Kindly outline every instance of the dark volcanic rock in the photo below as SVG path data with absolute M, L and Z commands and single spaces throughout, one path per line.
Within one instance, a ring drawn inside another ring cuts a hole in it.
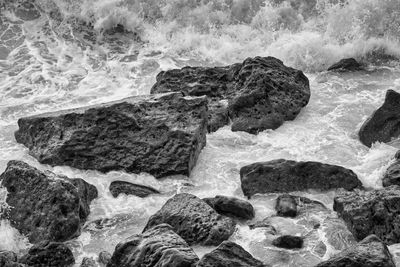
M 42 266 L 51 267 L 67 267 L 72 266 L 75 262 L 73 255 L 71 251 L 65 244 L 61 243 L 45 241 L 40 243 L 39 243 L 30 248 L 28 254 L 22 257 L 20 261 L 25 264 L 29 266 L 38 267 L 44 267 Z
M 81 179 L 72 179 L 62 176 L 58 176 L 50 172 L 43 172 L 21 161 L 10 161 L 5 171 L 0 177 L 1 185 L 5 187 L 8 192 L 6 201 L 11 208 L 8 214 L 11 224 L 23 234 L 27 236 L 30 242 L 35 243 L 43 240 L 60 241 L 64 241 L 75 237 L 80 234 L 81 225 L 85 222 L 88 215 L 90 202 L 97 196 L 97 190 L 94 186 L 87 183 Z
M 349 248 L 335 255 L 328 260 L 317 265 L 316 267 L 382 267 L 394 267 L 396 266 L 388 249 L 384 243 L 377 237 L 373 235 L 370 235 L 356 245 Z
M 384 175 L 382 181 L 383 186 L 386 187 L 393 185 L 399 185 L 400 187 L 400 160 L 397 159 L 394 163 L 389 166 Z
M 240 171 L 241 181 L 241 186 L 245 196 L 250 197 L 255 194 L 260 193 L 287 192 L 308 190 L 312 189 L 324 191 L 339 188 L 343 188 L 347 190 L 351 190 L 362 186 L 361 182 L 353 171 L 339 166 L 320 163 L 318 162 L 298 162 L 289 160 L 280 159 L 272 161 L 256 163 L 242 167 Z
M 353 71 L 357 71 L 364 70 L 363 66 L 353 58 L 346 58 L 348 59 L 343 59 L 329 67 L 328 70 L 329 71 L 344 72 Z
M 359 134 L 360 141 L 365 145 L 369 147 L 375 142 L 388 142 L 392 140 L 392 138 L 396 138 L 400 136 L 400 94 L 392 90 L 388 90 L 386 93 L 385 100 L 382 106 L 375 111 L 364 123 L 360 129 Z
M 383 189 L 368 191 L 367 192 L 358 190 L 351 192 L 339 192 L 335 198 L 333 208 L 346 223 L 347 226 L 357 240 L 361 240 L 369 235 L 374 234 L 378 236 L 384 242 L 389 245 L 400 242 L 400 187 L 396 186 L 391 186 Z
M 118 197 L 118 195 L 122 193 L 128 195 L 134 195 L 142 198 L 146 197 L 151 194 L 157 194 L 161 193 L 157 190 L 153 188 L 145 186 L 123 181 L 112 181 L 109 188 L 111 193 L 114 197 Z
M 297 217 L 298 213 L 302 213 L 307 212 L 311 210 L 326 210 L 326 207 L 321 203 L 317 201 L 309 199 L 304 197 L 291 195 L 289 194 L 283 194 L 285 195 L 280 195 L 277 199 L 275 208 L 278 216 L 287 217 Z
M 134 173 L 147 172 L 158 178 L 165 176 L 177 174 L 189 175 L 197 160 L 198 155 L 206 143 L 207 107 L 207 99 L 203 97 L 192 98 L 188 97 L 183 97 L 178 92 L 154 96 L 142 96 L 127 98 L 119 101 L 82 108 L 50 113 L 18 119 L 19 130 L 15 134 L 16 140 L 29 148 L 31 154 L 42 163 L 52 165 L 66 165 L 81 169 L 93 169 L 105 172 L 113 170 L 123 170 Z
M 197 256 L 194 252 L 180 236 L 175 233 L 170 225 L 164 224 L 160 224 L 139 235 L 136 235 L 132 237 L 127 241 L 117 245 L 110 261 L 107 265 L 107 267 L 153 266 L 184 267 L 192 267 L 199 260 Z
M 197 267 L 224 267 L 228 266 L 237 267 L 262 267 L 266 266 L 260 261 L 256 259 L 249 253 L 236 243 L 229 241 L 224 241 L 214 250 L 209 253 L 205 254 L 202 259 L 198 262 Z
M 287 235 L 282 235 L 284 236 L 281 236 L 272 241 L 272 244 L 277 247 L 288 249 L 291 249 L 302 248 L 303 244 L 303 237 Z
M 157 75 L 157 81 L 151 90 L 152 93 L 179 91 L 186 95 L 195 96 L 206 95 L 209 100 L 209 108 L 210 112 L 208 128 L 211 132 L 229 123 L 229 117 L 233 122 L 232 131 L 245 131 L 253 134 L 268 129 L 275 129 L 288 120 L 294 120 L 302 108 L 307 105 L 310 97 L 309 81 L 303 72 L 287 67 L 278 59 L 271 57 L 247 58 L 244 62 L 222 67 L 186 67 L 162 72 Z
M 17 254 L 13 252 L 9 251 L 0 251 L 0 266 L 3 267 L 23 267 L 27 266 L 20 263 L 18 263 L 18 261 Z
M 210 245 L 218 245 L 223 241 L 228 239 L 233 234 L 235 227 L 235 222 L 230 218 L 220 215 L 205 202 L 194 195 L 183 193 L 176 195 L 167 201 L 161 209 L 155 214 L 151 216 L 144 230 L 145 231 L 159 224 L 166 223 L 172 226 L 175 232 L 181 236 L 189 245 L 195 244 Z
M 220 214 L 230 217 L 246 220 L 250 220 L 254 218 L 255 214 L 253 206 L 248 202 L 237 198 L 217 195 L 219 196 L 212 198 L 207 198 L 203 199 L 207 204 Z

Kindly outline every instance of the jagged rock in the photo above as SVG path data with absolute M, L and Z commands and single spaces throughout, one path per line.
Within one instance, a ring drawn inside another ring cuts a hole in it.
M 298 162 L 289 160 L 280 159 L 271 161 L 256 163 L 242 167 L 240 171 L 241 185 L 244 195 L 250 198 L 253 194 L 262 193 L 286 192 L 301 191 L 311 189 L 326 191 L 331 189 L 342 188 L 350 190 L 361 187 L 362 183 L 354 172 L 340 166 L 325 164 L 317 162 Z
M 284 235 L 277 238 L 272 241 L 272 244 L 277 247 L 288 249 L 302 248 L 303 244 L 303 237 L 287 235 Z
M 194 252 L 180 236 L 175 233 L 170 225 L 165 224 L 161 224 L 149 229 L 140 235 L 136 235 L 130 238 L 126 241 L 117 245 L 111 259 L 107 265 L 107 267 L 119 267 L 142 266 L 151 266 L 188 267 L 193 266 L 199 260 L 197 256 Z
M 19 230 L 22 234 L 26 235 L 31 243 L 36 243 L 43 240 L 58 241 L 65 241 L 80 235 L 81 226 L 85 221 L 90 212 L 89 207 L 90 203 L 97 195 L 97 188 L 81 179 L 70 179 L 64 176 L 58 176 L 50 172 L 43 172 L 21 161 L 10 161 L 5 171 L 0 177 L 1 183 L 8 191 L 6 202 L 11 207 L 8 213 L 8 218 L 12 226 Z
M 229 241 L 224 241 L 214 250 L 209 253 L 205 254 L 201 260 L 197 263 L 196 267 L 224 267 L 228 266 L 243 267 L 267 267 L 262 262 L 256 259 L 249 253 L 236 243 Z
M 384 175 L 382 181 L 383 186 L 386 187 L 393 185 L 399 185 L 400 187 L 400 160 L 397 160 L 389 166 Z
M 400 187 L 396 186 L 391 186 L 387 188 L 370 191 L 365 191 L 357 190 L 353 192 L 339 192 L 337 196 L 334 199 L 334 209 L 338 214 L 345 221 L 348 228 L 357 240 L 361 240 L 371 234 L 375 234 L 387 244 L 389 245 L 400 242 Z
M 179 235 L 190 245 L 196 244 L 207 245 L 218 245 L 223 241 L 228 239 L 233 234 L 235 227 L 235 223 L 231 218 L 220 215 L 205 202 L 194 195 L 183 193 L 176 195 L 167 201 L 161 209 L 155 214 L 151 216 L 144 230 L 145 231 L 159 224 L 166 223 L 172 226 L 175 232 Z
M 96 267 L 98 266 L 95 260 L 91 258 L 85 257 L 84 257 L 81 263 L 80 267 Z
M 294 120 L 302 108 L 307 105 L 310 97 L 309 81 L 303 72 L 287 67 L 278 59 L 271 57 L 256 57 L 247 59 L 243 62 L 223 67 L 187 67 L 161 72 L 157 76 L 155 85 L 151 89 L 152 93 L 179 91 L 186 95 L 195 96 L 206 95 L 209 100 L 209 108 L 210 112 L 208 128 L 210 132 L 215 131 L 219 128 L 229 123 L 229 117 L 233 122 L 231 131 L 245 131 L 254 134 L 267 129 L 275 129 L 282 125 L 284 121 Z
M 110 261 L 112 256 L 109 252 L 105 251 L 103 251 L 99 253 L 98 261 L 100 264 L 107 265 Z
M 344 72 L 353 71 L 357 71 L 364 70 L 363 66 L 353 58 L 345 58 L 347 59 L 343 59 L 329 67 L 328 70 L 329 71 Z
M 157 194 L 161 193 L 159 191 L 155 189 L 150 187 L 123 181 L 112 181 L 109 188 L 111 193 L 114 197 L 118 197 L 118 195 L 122 193 L 128 195 L 134 195 L 143 198 L 148 196 L 151 194 Z
M 43 241 L 35 245 L 29 249 L 28 254 L 23 256 L 20 261 L 24 264 L 34 267 L 44 267 L 42 266 L 51 267 L 68 267 L 72 266 L 75 262 L 73 255 L 71 251 L 65 244 L 56 242 Z
M 348 267 L 394 267 L 396 266 L 388 249 L 384 243 L 377 237 L 373 235 L 370 235 L 363 240 L 357 244 L 335 255 L 328 260 L 320 263 L 315 267 L 341 267 L 339 266 Z
M 199 153 L 206 143 L 207 107 L 207 99 L 203 97 L 182 97 L 180 93 L 169 93 L 171 94 L 132 97 L 109 103 L 76 109 L 43 114 L 24 118 L 18 120 L 19 129 L 15 134 L 16 141 L 30 148 L 30 153 L 42 163 L 52 165 L 66 165 L 81 169 L 92 169 L 104 172 L 115 170 L 123 170 L 134 173 L 146 172 L 153 175 L 157 178 L 177 174 L 189 175 L 197 160 Z
M 255 214 L 253 206 L 248 202 L 237 198 L 217 195 L 216 197 L 212 198 L 204 198 L 203 200 L 218 213 L 229 217 L 241 219 L 246 220 L 250 220 L 254 218 Z
M 392 90 L 388 90 L 386 93 L 385 100 L 382 106 L 375 111 L 364 123 L 360 129 L 359 134 L 360 141 L 365 145 L 369 147 L 376 142 L 390 142 L 394 138 L 400 137 L 400 94 Z
M 287 194 L 282 194 L 277 199 L 275 208 L 278 216 L 287 217 L 296 217 L 298 213 L 307 212 L 311 210 L 326 210 L 326 207 L 321 203 L 317 201 L 309 199 L 304 197 Z

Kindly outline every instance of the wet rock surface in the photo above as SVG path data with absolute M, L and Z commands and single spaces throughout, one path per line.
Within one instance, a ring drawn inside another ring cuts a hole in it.
M 361 142 L 365 145 L 369 147 L 376 142 L 382 142 L 386 143 L 391 141 L 392 139 L 400 136 L 400 94 L 393 90 L 387 90 L 385 98 L 383 105 L 379 108 L 367 119 L 362 126 L 359 131 L 359 137 Z
M 161 193 L 159 191 L 155 189 L 150 187 L 132 183 L 124 181 L 112 181 L 110 185 L 109 189 L 113 197 L 118 197 L 120 194 L 133 195 L 143 198 L 148 196 L 152 194 L 157 194 Z
M 16 253 L 9 251 L 0 251 L 0 266 L 5 267 L 23 267 L 26 266 L 18 262 L 18 258 Z
M 295 217 L 299 214 L 312 211 L 325 210 L 327 209 L 323 204 L 317 201 L 309 199 L 304 197 L 287 194 L 285 194 L 278 196 L 275 207 L 278 216 L 287 217 Z
M 81 169 L 91 169 L 105 172 L 113 170 L 122 170 L 133 173 L 148 172 L 157 178 L 177 174 L 189 175 L 197 160 L 198 155 L 206 143 L 207 107 L 207 101 L 205 97 L 183 97 L 178 92 L 160 95 L 131 97 L 118 101 L 87 107 L 22 118 L 18 120 L 19 129 L 15 134 L 16 141 L 30 148 L 30 153 L 42 163 L 52 165 L 66 165 Z
M 245 131 L 254 134 L 267 129 L 275 129 L 282 125 L 284 121 L 294 120 L 304 106 L 308 103 L 310 96 L 309 82 L 303 72 L 287 67 L 278 59 L 271 57 L 256 57 L 247 59 L 243 62 L 223 67 L 186 67 L 158 73 L 156 84 L 152 87 L 151 92 L 156 93 L 179 91 L 186 95 L 195 96 L 206 95 L 209 99 L 209 108 L 210 112 L 208 128 L 210 132 L 215 131 L 219 128 L 229 123 L 229 118 L 233 122 L 231 131 Z
M 361 240 L 369 235 L 374 234 L 380 238 L 384 243 L 389 245 L 400 242 L 400 230 L 399 226 L 400 222 L 400 186 L 391 186 L 383 189 L 368 191 L 362 191 L 358 190 L 353 192 L 349 192 L 341 191 L 335 198 L 333 207 L 340 217 L 345 221 L 348 228 L 357 240 Z
M 71 251 L 65 244 L 56 242 L 43 241 L 43 242 L 37 244 L 30 248 L 27 255 L 23 256 L 20 261 L 24 264 L 35 267 L 41 267 L 45 266 L 52 267 L 68 267 L 72 266 L 75 262 L 73 255 Z
M 31 243 L 36 243 L 43 240 L 58 241 L 65 241 L 79 235 L 82 226 L 90 212 L 89 207 L 90 203 L 97 195 L 97 189 L 92 185 L 87 183 L 81 179 L 70 179 L 64 176 L 58 176 L 50 172 L 43 172 L 21 161 L 10 161 L 5 171 L 0 177 L 1 183 L 8 191 L 6 202 L 10 207 L 7 216 L 12 226 L 19 230 L 22 234 L 26 235 Z
M 320 263 L 315 267 L 336 267 L 340 266 L 353 267 L 394 267 L 396 266 L 389 251 L 387 247 L 378 237 L 372 235 L 367 237 L 363 240 L 357 244 L 335 255 L 328 260 Z
M 80 267 L 96 267 L 98 266 L 95 260 L 91 258 L 85 257 L 82 261 Z
M 185 240 L 190 245 L 196 244 L 207 245 L 218 245 L 225 240 L 226 240 L 233 234 L 236 224 L 231 218 L 220 215 L 205 202 L 192 194 L 182 193 L 176 195 L 167 201 L 157 213 L 151 216 L 144 230 L 145 231 L 159 224 L 166 223 L 172 226 L 173 230 Z
M 272 244 L 277 247 L 288 249 L 298 249 L 303 247 L 304 239 L 305 238 L 298 236 L 284 235 L 282 236 L 281 236 L 272 241 Z
M 395 159 L 397 160 L 389 166 L 384 175 L 382 179 L 382 184 L 385 188 L 386 187 L 393 185 L 399 185 L 400 187 L 400 161 L 399 159 Z
M 343 59 L 329 67 L 328 70 L 329 71 L 341 72 L 358 71 L 364 70 L 363 66 L 358 61 L 353 58 L 345 58 L 347 59 Z
M 249 202 L 233 197 L 221 196 L 219 195 L 213 198 L 204 198 L 203 200 L 219 214 L 234 218 L 245 220 L 250 220 L 254 218 L 255 214 L 254 208 Z
M 182 267 L 188 267 L 193 266 L 199 260 L 194 252 L 180 236 L 175 233 L 170 225 L 165 224 L 161 224 L 150 229 L 139 235 L 133 236 L 127 241 L 117 245 L 111 259 L 107 265 L 107 267 L 118 267 L 141 266 L 159 266 Z
M 241 185 L 244 195 L 250 197 L 258 193 L 268 193 L 285 192 L 302 191 L 310 189 L 325 191 L 332 189 L 341 188 L 348 190 L 361 187 L 362 183 L 354 172 L 340 166 L 325 164 L 317 162 L 299 162 L 281 159 L 271 161 L 255 163 L 250 165 L 245 166 L 240 169 Z
M 249 253 L 236 243 L 229 241 L 224 241 L 214 250 L 209 253 L 205 254 L 201 260 L 197 263 L 196 267 L 223 267 L 227 266 L 248 267 L 267 267 L 262 262 L 256 259 Z

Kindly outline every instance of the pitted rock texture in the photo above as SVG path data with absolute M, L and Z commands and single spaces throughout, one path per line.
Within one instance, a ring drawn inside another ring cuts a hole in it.
M 190 245 L 196 244 L 207 245 L 218 245 L 232 235 L 235 229 L 235 223 L 231 218 L 220 215 L 205 202 L 194 195 L 183 193 L 176 195 L 167 201 L 161 209 L 155 214 L 151 216 L 144 230 L 145 231 L 159 224 L 166 223 L 172 226 L 175 232 L 179 235 Z
M 203 200 L 211 207 L 220 214 L 226 216 L 243 220 L 250 220 L 254 218 L 255 212 L 253 206 L 248 202 L 234 197 L 230 197 L 217 195 L 213 198 L 204 198 Z
M 151 88 L 151 93 L 158 93 L 176 91 L 182 92 L 186 95 L 195 96 L 207 95 L 209 102 L 210 111 L 208 129 L 211 132 L 229 123 L 229 118 L 233 122 L 231 131 L 245 131 L 254 134 L 267 129 L 275 129 L 282 125 L 284 121 L 294 120 L 304 106 L 308 103 L 310 96 L 309 79 L 300 71 L 287 67 L 278 59 L 271 57 L 256 57 L 247 59 L 243 62 L 223 67 L 186 67 L 162 72 L 157 75 L 157 83 Z
M 189 175 L 197 160 L 199 153 L 206 143 L 207 109 L 207 99 L 203 97 L 182 97 L 180 93 L 170 93 L 161 95 L 131 97 L 119 101 L 88 107 L 38 115 L 24 118 L 18 120 L 19 129 L 15 134 L 16 140 L 29 148 L 32 155 L 42 163 L 52 165 L 66 165 L 81 169 L 92 169 L 104 172 L 115 170 L 123 170 L 133 173 L 148 172 L 157 178 L 176 174 Z
M 360 129 L 359 134 L 360 141 L 365 145 L 369 147 L 376 142 L 382 142 L 386 143 L 391 141 L 392 139 L 400 136 L 400 94 L 392 90 L 387 90 L 385 98 L 383 105 L 374 112 L 364 123 Z
M 345 221 L 348 228 L 357 240 L 361 240 L 369 235 L 373 234 L 377 236 L 386 244 L 390 245 L 400 242 L 400 187 L 395 185 L 386 188 L 369 191 L 365 191 L 357 190 L 353 192 L 347 192 L 343 191 L 338 193 L 334 200 L 334 209 L 343 220 Z
M 271 161 L 255 163 L 250 165 L 245 166 L 240 169 L 241 185 L 244 195 L 250 197 L 258 193 L 270 193 L 285 192 L 302 191 L 310 189 L 325 191 L 332 189 L 341 188 L 348 190 L 361 187 L 362 183 L 354 172 L 340 166 L 325 164 L 317 162 L 298 162 L 290 160 L 280 159 Z
M 5 171 L 0 177 L 1 183 L 8 191 L 6 201 L 10 208 L 7 214 L 9 220 L 12 226 L 19 230 L 22 234 L 26 235 L 31 243 L 36 243 L 43 240 L 58 241 L 66 241 L 79 235 L 83 224 L 90 212 L 89 207 L 91 201 L 97 197 L 97 188 L 81 179 L 70 179 L 64 176 L 58 176 L 50 172 L 43 172 L 21 161 L 10 161 Z
M 75 262 L 72 251 L 63 243 L 44 241 L 37 244 L 30 248 L 27 254 L 21 258 L 20 262 L 28 266 L 37 267 L 72 267 Z
M 118 197 L 120 194 L 133 195 L 143 198 L 148 196 L 152 194 L 157 194 L 161 193 L 159 191 L 155 189 L 150 187 L 132 183 L 124 181 L 112 181 L 109 188 L 111 193 L 114 197 Z
M 174 232 L 171 226 L 166 224 L 161 224 L 149 229 L 140 235 L 136 235 L 117 245 L 110 261 L 108 262 L 107 267 L 132 267 L 136 266 L 147 267 L 157 266 L 180 267 L 194 267 L 196 262 L 199 260 L 197 256 L 194 252 L 182 238 Z
M 315 267 L 383 267 L 394 267 L 396 266 L 390 253 L 386 245 L 377 237 L 373 235 L 370 235 L 363 240 L 357 244 L 353 246 L 348 248 L 341 252 L 333 256 L 328 260 L 320 263 Z

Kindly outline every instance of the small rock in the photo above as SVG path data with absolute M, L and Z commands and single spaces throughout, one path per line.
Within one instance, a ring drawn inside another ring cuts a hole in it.
M 84 257 L 80 266 L 81 267 L 96 267 L 98 266 L 95 260 L 91 258 L 85 257 Z
M 270 223 L 268 219 L 268 218 L 261 221 L 258 221 L 254 223 L 249 224 L 249 228 L 252 230 L 257 228 L 261 228 L 265 229 L 265 233 L 272 235 L 276 235 L 277 233 L 277 232 L 276 228 L 272 225 Z
M 286 194 L 278 197 L 275 208 L 277 212 L 277 215 L 284 217 L 296 217 L 297 213 L 297 205 L 295 197 L 294 197 L 290 195 Z
M 364 70 L 363 66 L 353 58 L 345 58 L 347 59 L 343 59 L 329 67 L 328 70 L 329 71 L 344 72 L 353 71 L 357 71 Z
M 110 253 L 106 251 L 101 251 L 103 252 L 100 252 L 98 257 L 98 261 L 100 264 L 107 265 L 110 261 L 112 256 L 111 253 Z
M 382 181 L 383 186 L 386 187 L 393 185 L 399 185 L 400 187 L 400 160 L 398 160 L 389 166 L 384 175 Z
M 148 196 L 151 194 L 157 194 L 161 193 L 157 190 L 153 188 L 145 186 L 123 181 L 112 181 L 109 188 L 111 193 L 114 197 L 118 197 L 118 195 L 122 193 L 128 195 L 134 195 L 143 198 Z
M 29 249 L 28 254 L 23 256 L 20 261 L 20 262 L 29 266 L 36 267 L 44 267 L 42 266 L 51 267 L 68 267 L 72 266 L 75 262 L 73 255 L 71 251 L 65 244 L 56 242 L 43 241 L 35 245 Z
M 302 248 L 303 244 L 303 237 L 287 235 L 283 235 L 272 241 L 272 244 L 277 247 L 288 249 L 291 249 Z
M 237 198 L 217 195 L 219 196 L 212 198 L 204 198 L 203 200 L 218 213 L 226 216 L 246 220 L 250 220 L 254 218 L 255 214 L 253 206 L 248 202 Z

